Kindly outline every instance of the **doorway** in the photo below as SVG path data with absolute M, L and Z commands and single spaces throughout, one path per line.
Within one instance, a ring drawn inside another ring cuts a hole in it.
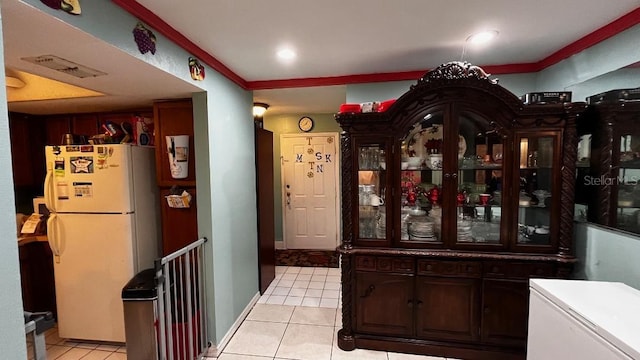
M 311 133 L 303 135 L 295 135 L 285 134 L 281 135 L 281 147 L 283 203 L 283 235 L 285 247 L 289 249 L 333 250 L 338 246 L 339 226 L 339 168 L 338 133 Z

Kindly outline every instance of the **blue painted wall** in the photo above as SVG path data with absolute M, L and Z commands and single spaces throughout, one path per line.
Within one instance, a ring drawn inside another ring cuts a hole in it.
M 130 32 L 139 20 L 111 2 L 103 1 L 87 1 L 82 3 L 82 16 L 74 16 L 48 8 L 38 0 L 24 0 L 30 5 L 104 41 L 132 56 L 174 76 L 202 88 L 203 92 L 193 94 L 197 176 L 198 206 L 198 234 L 211 240 L 206 243 L 207 271 L 207 293 L 209 297 L 208 330 L 212 343 L 217 344 L 227 333 L 235 321 L 258 292 L 256 207 L 253 139 L 252 92 L 244 90 L 206 65 L 206 79 L 197 83 L 191 79 L 187 64 L 189 53 L 156 32 L 157 42 L 156 55 L 140 54 Z
M 638 258 L 640 254 L 640 237 L 626 234 L 608 229 L 595 225 L 577 222 L 575 232 L 576 255 L 579 261 L 576 266 L 574 276 L 578 279 L 585 279 L 597 281 L 610 281 L 621 282 L 640 290 L 640 262 Z
M 27 359 L 27 354 L 25 344 L 24 321 L 22 313 L 23 309 L 20 283 L 16 220 L 16 211 L 14 205 L 13 180 L 11 171 L 1 171 L 0 176 L 0 196 L 3 200 L 0 210 L 0 232 L 3 236 L 0 240 L 0 290 L 0 344 L 1 358 L 10 359 Z M 0 91 L 0 169 L 10 169 L 12 165 L 6 93 L 6 89 L 3 85 Z M 4 56 L 0 60 L 0 76 L 4 80 Z M 3 48 L 2 28 L 0 28 L 0 49 Z

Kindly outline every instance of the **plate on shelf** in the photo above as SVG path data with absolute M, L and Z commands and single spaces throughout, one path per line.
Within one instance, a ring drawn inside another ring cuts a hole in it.
M 441 152 L 442 150 L 443 129 L 442 125 L 434 125 L 425 129 L 418 126 L 412 130 L 406 140 L 406 145 L 404 149 L 406 157 L 415 156 L 423 159 L 427 159 L 429 152 L 427 146 Z M 459 135 L 458 148 L 458 154 L 459 158 L 462 158 L 466 152 L 467 148 L 466 139 L 461 135 Z M 438 145 L 438 141 L 440 141 L 439 147 Z
M 458 150 L 458 158 L 461 159 L 463 158 L 466 152 L 467 146 L 465 138 L 461 135 L 459 135 Z

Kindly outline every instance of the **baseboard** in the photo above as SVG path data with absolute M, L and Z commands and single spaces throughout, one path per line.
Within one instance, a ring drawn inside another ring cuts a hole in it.
M 280 250 L 286 249 L 286 247 L 284 241 L 275 241 L 275 249 Z
M 207 358 L 215 358 L 219 357 L 230 340 L 245 319 L 248 315 L 261 296 L 258 291 L 251 300 L 225 335 L 221 340 L 220 343 L 215 346 L 211 346 L 206 353 Z

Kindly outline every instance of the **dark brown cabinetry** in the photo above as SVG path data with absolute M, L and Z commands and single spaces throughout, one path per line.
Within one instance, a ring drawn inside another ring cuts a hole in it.
M 169 187 L 174 185 L 181 186 L 195 186 L 195 162 L 193 136 L 194 132 L 193 121 L 193 109 L 191 100 L 175 101 L 159 102 L 154 104 L 154 112 L 156 155 L 157 182 L 160 187 Z M 189 153 L 188 176 L 184 179 L 175 179 L 171 176 L 171 172 L 169 166 L 169 155 L 165 136 L 189 135 Z
M 524 346 L 527 333 L 528 301 L 528 282 L 525 280 L 515 280 L 493 279 L 488 278 L 483 280 L 482 293 L 482 322 L 481 333 L 482 341 L 486 343 L 499 345 L 508 344 L 519 346 Z
M 413 298 L 414 277 L 410 274 L 385 273 L 373 272 L 357 272 L 356 286 L 357 302 L 356 306 L 357 316 L 356 328 L 363 333 L 380 334 L 411 335 L 413 331 L 413 315 L 411 305 Z M 387 311 L 380 311 L 383 307 Z
M 640 233 L 640 187 L 637 186 L 640 179 L 640 117 L 640 102 L 619 100 L 615 102 L 605 101 L 589 105 L 581 122 L 583 126 L 580 135 L 578 166 L 585 166 L 579 169 L 577 181 L 577 198 L 582 199 L 581 203 L 588 205 L 587 220 L 595 223 L 638 234 Z
M 478 340 L 478 325 L 479 283 L 477 279 L 450 277 L 418 276 L 417 281 L 417 294 L 415 302 L 417 309 L 417 337 L 425 339 L 437 338 L 467 341 Z M 440 310 L 444 308 L 448 308 L 447 313 Z
M 45 174 L 44 148 L 44 128 L 38 120 L 29 115 L 16 113 L 9 113 L 9 121 L 11 144 L 11 152 L 13 167 L 13 173 L 14 185 L 16 188 L 23 187 L 36 187 L 41 184 Z
M 498 85 L 479 68 L 466 63 L 447 63 L 426 74 L 385 112 L 337 114 L 336 118 L 342 128 L 342 191 L 343 237 L 341 247 L 343 294 L 343 327 L 338 334 L 338 345 L 346 351 L 358 347 L 470 359 L 523 359 L 525 353 L 528 306 L 528 279 L 532 277 L 568 277 L 575 259 L 571 251 L 577 138 L 575 119 L 584 111 L 585 103 L 525 105 L 514 95 Z
M 162 246 L 163 255 L 167 255 L 193 242 L 198 239 L 197 222 L 195 162 L 193 111 L 191 100 L 159 102 L 154 104 L 155 151 L 156 155 L 156 173 L 157 183 L 160 188 L 161 198 Z M 169 163 L 169 153 L 165 136 L 189 135 L 188 166 L 188 176 L 183 179 L 174 179 L 171 175 Z M 170 189 L 174 186 L 191 194 L 191 202 L 188 208 L 175 208 L 169 207 L 165 197 L 170 194 Z
M 162 232 L 162 249 L 164 256 L 178 250 L 198 239 L 197 226 L 196 188 L 182 188 L 191 194 L 192 200 L 189 208 L 170 208 L 165 198 L 170 194 L 170 188 L 160 188 L 160 195 Z
M 85 115 L 76 115 L 72 117 L 71 122 L 71 133 L 78 135 L 84 135 L 88 140 L 91 136 L 105 132 L 100 130 L 100 125 L 97 114 L 87 114 Z
M 56 314 L 56 303 L 53 267 L 53 257 L 49 245 L 46 241 L 35 241 L 19 245 L 19 252 L 22 292 L 24 310 L 34 312 L 51 311 Z
M 60 145 L 62 141 L 64 134 L 71 133 L 71 115 L 55 115 L 53 116 L 47 116 L 42 118 L 44 122 L 46 130 L 46 145 Z

